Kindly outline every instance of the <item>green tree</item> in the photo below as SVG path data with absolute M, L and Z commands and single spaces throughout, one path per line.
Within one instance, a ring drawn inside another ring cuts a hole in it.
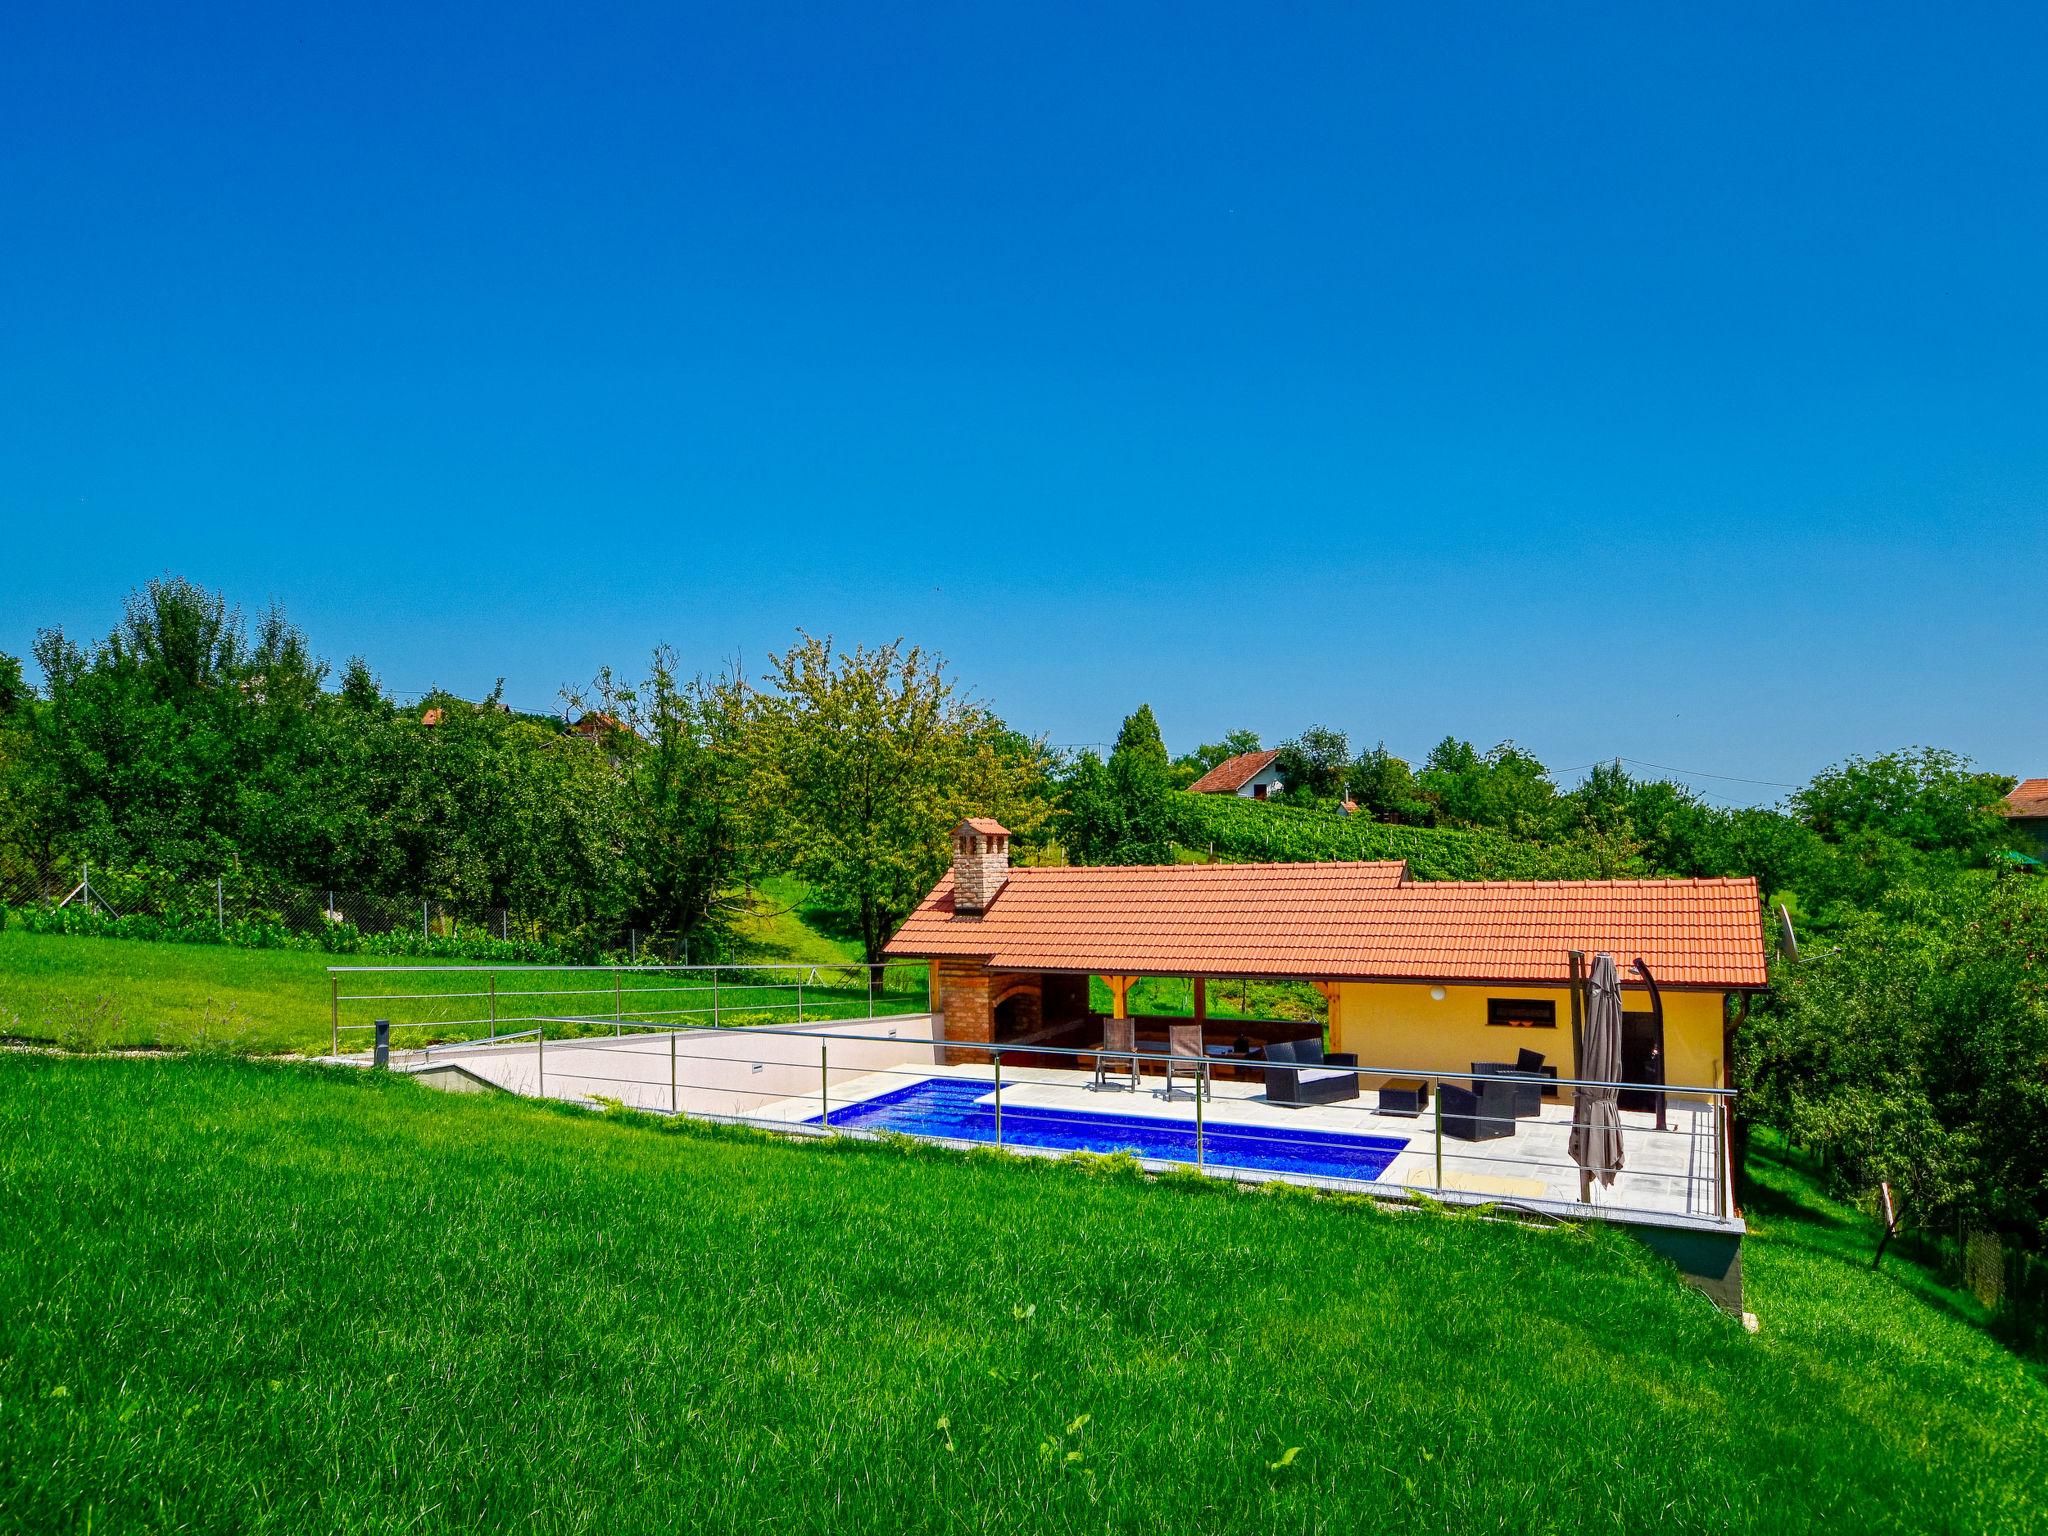
M 1523 839 L 1540 839 L 1556 830 L 1558 795 L 1542 763 L 1508 740 L 1481 754 L 1468 742 L 1447 736 L 1429 755 L 1418 778 L 1419 790 L 1435 807 L 1436 820 L 1443 825 L 1495 829 Z
M 1041 744 L 1016 737 L 987 707 L 961 695 L 940 658 L 903 643 L 836 651 L 831 641 L 800 632 L 797 645 L 770 660 L 766 691 L 756 696 L 745 739 L 763 845 L 857 923 L 867 961 L 879 965 L 886 941 L 948 865 L 950 829 L 969 814 L 994 815 L 1027 845 L 1042 830 L 1049 814 L 1047 756 Z
M 622 843 L 619 875 L 625 923 L 650 933 L 680 937 L 686 953 L 702 958 L 723 947 L 737 909 L 732 888 L 754 873 L 759 844 L 753 824 L 746 745 L 752 696 L 743 682 L 732 677 L 683 679 L 675 653 L 665 645 L 655 650 L 646 680 L 633 689 L 614 685 L 609 669 L 599 675 L 595 707 L 621 723 L 605 747 L 616 755 L 622 771 Z
M 1968 759 L 1949 751 L 1923 747 L 1891 752 L 1872 758 L 1853 757 L 1823 771 L 1792 797 L 1792 807 L 1801 819 L 1823 837 L 1839 843 L 1859 833 L 1877 833 L 1923 851 L 1949 852 L 1977 862 L 2009 843 L 2007 826 L 1996 808 L 2015 781 L 2010 777 L 1976 771 Z
M 1121 725 L 1112 753 L 1112 761 L 1122 761 L 1135 767 L 1141 766 L 1155 768 L 1163 774 L 1169 765 L 1169 758 L 1155 717 L 1148 704 L 1141 704 Z
M 1773 988 L 1737 1044 L 1751 1114 L 1772 1122 L 1820 1156 L 1836 1187 L 1877 1205 L 1880 1186 L 1890 1185 L 1894 1218 L 1882 1231 L 1877 1258 L 1895 1230 L 1956 1219 L 2022 1236 L 2037 1247 L 2048 1237 L 2048 961 L 2048 883 L 2033 877 L 1972 872 L 1933 885 L 1895 889 L 1878 910 L 1857 914 L 1795 966 L 1781 967 Z
M 1352 763 L 1347 776 L 1347 791 L 1362 810 L 1381 822 L 1425 826 L 1431 824 L 1434 808 L 1422 794 L 1409 763 L 1388 751 L 1383 741 Z
M 1342 793 L 1351 764 L 1348 738 L 1342 731 L 1322 726 L 1313 726 L 1281 746 L 1274 765 L 1282 779 L 1285 792 L 1292 798 L 1313 801 L 1336 800 Z

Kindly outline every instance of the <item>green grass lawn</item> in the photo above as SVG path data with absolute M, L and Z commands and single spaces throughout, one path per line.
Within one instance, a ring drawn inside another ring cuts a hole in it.
M 2037 1372 L 1928 1291 L 1837 1247 L 1829 1222 L 1854 1222 L 1776 1164 L 1747 1270 L 1763 1332 L 1749 1337 L 1627 1238 L 1229 1188 L 1106 1168 L 854 1142 L 803 1143 L 489 1097 L 445 1097 L 391 1075 L 195 1058 L 0 1057 L 0 1530 L 1001 1531 L 2040 1530 L 2047 1392 Z
M 225 1044 L 243 1051 L 325 1053 L 330 1047 L 332 1017 L 329 965 L 431 967 L 432 961 L 0 931 L 0 1036 L 63 1042 L 75 1048 Z M 342 1024 L 364 1027 L 380 1016 L 403 1021 L 474 1021 L 433 1029 L 398 1029 L 394 1037 L 401 1045 L 485 1035 L 494 1013 L 504 1030 L 519 1030 L 543 1015 L 600 1015 L 707 1022 L 712 998 L 706 981 L 660 973 L 523 973 L 506 966 L 496 973 L 451 971 L 431 981 L 356 974 L 343 980 Z M 742 953 L 760 966 L 806 966 L 805 1019 L 859 1016 L 867 1011 L 864 974 L 848 964 L 859 949 L 818 929 L 800 884 L 786 880 L 765 882 L 737 929 Z M 720 987 L 721 1021 L 765 1023 L 796 1018 L 795 971 L 754 971 L 751 986 L 728 981 Z M 882 1011 L 907 1012 L 925 1006 L 923 967 L 890 967 Z M 370 1036 L 359 1027 L 343 1035 L 344 1050 L 367 1050 Z

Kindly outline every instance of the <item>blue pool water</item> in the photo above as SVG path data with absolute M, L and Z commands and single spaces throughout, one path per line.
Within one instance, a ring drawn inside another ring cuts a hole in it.
M 1204 1125 L 1203 1156 L 1210 1166 L 1359 1180 L 1377 1180 L 1408 1143 L 1402 1138 L 1234 1124 L 1210 1120 Z M 1106 1153 L 1126 1151 L 1143 1158 L 1195 1163 L 1196 1143 L 1194 1123 L 1122 1114 L 1060 1110 L 1005 1104 L 1002 1119 L 1002 1145 Z M 935 1077 L 830 1112 L 831 1127 L 996 1143 L 996 1119 L 992 1103 L 977 1102 L 991 1094 L 991 1083 Z M 820 1124 L 823 1115 L 805 1123 Z

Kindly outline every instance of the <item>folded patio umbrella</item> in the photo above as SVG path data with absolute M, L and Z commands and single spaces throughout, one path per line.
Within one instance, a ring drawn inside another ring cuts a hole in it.
M 1609 1187 L 1624 1164 L 1617 1087 L 1575 1088 L 1569 1154 L 1582 1170 L 1582 1197 L 1589 1192 L 1590 1179 L 1596 1178 Z M 1622 1004 L 1619 978 L 1613 957 L 1602 952 L 1595 957 L 1588 983 L 1583 1052 L 1577 1075 L 1582 1079 L 1610 1085 L 1619 1081 L 1621 1064 Z

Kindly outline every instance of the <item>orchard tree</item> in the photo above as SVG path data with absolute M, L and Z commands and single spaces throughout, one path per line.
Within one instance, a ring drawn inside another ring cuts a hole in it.
M 564 699 L 572 711 L 615 722 L 595 743 L 619 765 L 621 801 L 616 922 L 654 934 L 680 936 L 686 954 L 722 946 L 737 908 L 732 889 L 756 871 L 760 843 L 751 813 L 749 759 L 745 750 L 754 695 L 741 678 L 684 678 L 673 649 L 663 645 L 654 651 L 645 681 L 634 687 L 619 685 L 608 668 L 599 674 L 591 701 L 572 694 Z
M 1956 1219 L 2019 1236 L 2038 1249 L 2048 1238 L 2048 905 L 2048 883 L 2029 875 L 1965 872 L 1940 885 L 1896 889 L 1879 910 L 1860 914 L 1775 976 L 1773 988 L 1738 1039 L 1738 1061 L 1749 1110 L 1823 1156 L 1826 1177 L 1842 1194 L 1863 1199 L 1881 1218 L 1875 1263 L 1897 1231 Z
M 968 815 L 993 815 L 1027 845 L 1042 831 L 1049 813 L 1047 754 L 1042 744 L 1011 733 L 987 706 L 961 695 L 940 657 L 901 642 L 847 651 L 800 631 L 798 644 L 770 661 L 765 690 L 754 697 L 744 740 L 751 795 L 763 844 L 826 900 L 856 920 L 867 962 L 879 968 L 885 943 L 948 865 L 951 828 Z

